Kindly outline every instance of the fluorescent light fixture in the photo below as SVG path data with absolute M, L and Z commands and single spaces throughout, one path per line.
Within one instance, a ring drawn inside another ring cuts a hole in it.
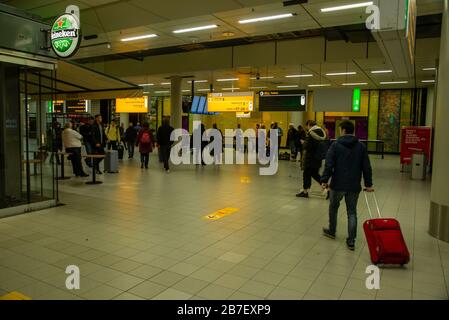
M 162 82 L 164 83 L 159 83 L 162 85 L 171 85 L 171 82 Z
M 310 84 L 312 85 L 308 85 L 308 87 L 327 87 L 332 85 L 330 84 Z
M 153 83 L 149 83 L 147 84 L 140 84 L 137 86 L 143 86 L 141 87 L 148 86 L 154 86 L 154 84 Z
M 156 95 L 157 94 L 169 93 L 169 91 L 155 91 Z
M 222 90 L 240 90 L 240 88 L 222 88 Z
M 145 39 L 158 37 L 158 35 L 154 34 L 149 34 L 145 35 L 138 36 L 126 38 L 121 39 L 122 42 L 126 42 L 140 40 Z
M 358 73 L 354 72 L 339 72 L 335 73 L 326 73 L 326 76 L 336 76 L 351 75 L 355 75 Z
M 181 91 L 183 92 L 190 92 L 191 90 L 184 89 L 184 90 Z
M 370 72 L 373 74 L 382 74 L 391 73 L 394 71 L 390 70 L 375 70 Z
M 435 83 L 435 80 L 422 80 L 422 83 Z
M 239 21 L 239 24 L 246 24 L 250 23 L 268 21 L 282 19 L 292 17 L 293 15 L 293 13 L 288 13 L 286 14 L 282 14 L 270 16 L 261 17 L 248 19 L 242 20 Z
M 426 71 L 436 71 L 436 68 L 435 67 L 431 67 L 429 68 L 424 68 L 421 70 Z
M 296 85 L 278 85 L 277 88 L 297 88 L 300 86 Z
M 173 31 L 173 33 L 177 34 L 190 32 L 206 30 L 211 29 L 217 28 L 219 26 L 215 25 L 204 25 L 206 26 L 195 27 L 183 29 L 181 29 Z
M 240 79 L 238 78 L 229 78 L 225 79 L 218 79 L 215 81 L 220 82 L 233 81 L 237 81 Z
M 149 94 L 151 92 L 143 92 L 143 94 Z
M 389 81 L 385 82 L 380 82 L 381 85 L 398 84 L 408 84 L 408 81 Z
M 373 5 L 373 1 L 371 1 L 369 2 L 356 3 L 345 5 L 337 6 L 333 7 L 323 8 L 322 7 L 321 12 L 330 12 L 346 10 L 357 8 L 366 7 L 372 5 Z
M 300 78 L 309 77 L 313 77 L 313 74 L 296 74 L 292 75 L 287 75 L 284 77 L 289 78 Z
M 346 86 L 360 86 L 367 85 L 369 84 L 365 82 L 362 82 L 358 83 L 344 83 L 341 85 Z
M 250 87 L 247 89 L 254 90 L 260 89 L 264 89 L 268 88 L 265 86 L 261 86 L 263 87 Z
M 209 81 L 207 80 L 194 80 L 194 83 L 206 83 Z M 188 83 L 192 83 L 192 80 L 189 80 Z
M 211 90 L 209 89 L 199 89 L 196 91 L 201 92 L 206 92 Z
M 249 79 L 254 80 L 259 80 L 268 79 L 272 79 L 275 77 L 273 76 L 263 76 L 258 78 L 256 77 L 252 77 Z

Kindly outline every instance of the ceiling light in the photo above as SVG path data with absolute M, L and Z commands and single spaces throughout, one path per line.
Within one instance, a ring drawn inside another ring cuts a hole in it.
M 225 37 L 231 37 L 235 35 L 235 33 L 230 31 L 226 31 L 221 34 Z
M 281 85 L 277 86 L 277 88 L 296 88 L 300 86 L 297 85 Z
M 366 7 L 374 4 L 373 3 L 372 1 L 369 2 L 356 3 L 352 4 L 344 5 L 332 7 L 324 8 L 321 9 L 321 12 L 332 12 L 336 11 L 347 10 L 357 8 Z
M 218 79 L 215 81 L 220 82 L 233 81 L 237 81 L 240 79 L 238 78 L 229 78 L 225 79 Z
M 250 23 L 267 21 L 280 19 L 292 17 L 295 14 L 291 13 L 287 13 L 289 14 L 282 14 L 270 16 L 268 16 L 256 18 L 241 20 L 238 22 L 241 24 L 245 24 Z
M 162 85 L 171 85 L 171 82 L 162 82 L 164 83 L 159 83 Z
M 211 91 L 209 90 L 211 89 L 199 89 L 196 91 L 201 92 Z
M 122 42 L 125 42 L 139 40 L 150 38 L 158 37 L 158 35 L 154 34 L 147 34 L 149 35 L 144 35 L 132 37 L 126 38 L 121 39 Z
M 423 80 L 422 83 L 435 83 L 435 80 Z
M 313 74 L 293 74 L 295 75 L 290 75 L 284 76 L 287 78 L 298 78 L 309 77 L 313 77 Z
M 190 92 L 191 90 L 184 89 L 184 90 L 181 91 L 183 92 Z
M 194 80 L 194 83 L 204 83 L 208 82 L 208 80 Z M 189 80 L 188 83 L 192 83 L 192 80 Z
M 154 86 L 154 84 L 153 83 L 149 83 L 147 84 L 140 84 L 137 86 L 143 86 L 141 87 L 148 86 Z
M 368 85 L 368 83 L 364 82 L 360 82 L 362 83 L 345 83 L 341 84 L 344 86 L 357 86 Z
M 220 90 L 229 91 L 240 90 L 240 88 L 223 88 Z
M 337 73 L 327 73 L 326 76 L 336 76 L 351 75 L 355 75 L 358 73 L 354 72 L 341 72 Z
M 273 76 L 263 76 L 261 77 L 252 77 L 249 79 L 254 80 L 259 80 L 268 79 L 272 79 L 275 77 Z
M 421 70 L 426 71 L 436 71 L 436 68 L 432 67 L 430 68 L 424 68 Z
M 263 87 L 250 87 L 247 89 L 254 90 L 260 89 L 264 89 L 268 88 L 265 86 L 261 86 Z
M 327 87 L 332 85 L 330 84 L 310 84 L 312 85 L 308 85 L 308 87 Z
M 208 25 L 204 26 L 196 27 L 191 28 L 181 29 L 173 31 L 173 33 L 177 34 L 181 33 L 185 33 L 189 32 L 205 30 L 216 28 L 219 27 L 216 25 Z
M 143 92 L 143 94 L 149 94 L 151 92 Z
M 370 72 L 373 74 L 380 74 L 391 73 L 394 71 L 390 70 L 375 70 Z
M 381 85 L 396 84 L 408 84 L 408 81 L 390 81 L 386 82 L 380 82 Z
M 169 91 L 155 91 L 156 95 L 157 94 L 169 93 Z

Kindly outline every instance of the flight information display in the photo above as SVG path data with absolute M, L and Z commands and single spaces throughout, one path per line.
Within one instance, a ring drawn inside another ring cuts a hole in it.
M 254 92 L 236 92 L 232 93 L 228 92 L 222 92 L 220 93 L 209 93 L 207 99 L 209 112 L 249 112 L 253 111 L 254 105 Z
M 307 101 L 307 90 L 273 90 L 269 91 L 259 91 L 259 111 L 306 111 Z

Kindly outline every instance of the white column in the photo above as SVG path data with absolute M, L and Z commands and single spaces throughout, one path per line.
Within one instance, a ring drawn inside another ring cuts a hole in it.
M 449 140 L 447 137 L 447 124 L 449 121 L 449 109 L 447 106 L 447 95 L 449 91 L 449 19 L 448 15 L 449 7 L 449 0 L 444 0 L 443 8 L 442 31 L 441 38 L 438 77 L 436 92 L 435 129 L 432 184 L 431 191 L 431 198 L 429 226 L 429 233 L 433 236 L 444 241 L 449 242 L 449 202 L 448 191 L 449 171 L 448 158 L 449 160 Z
M 124 125 L 125 131 L 127 127 L 128 129 L 129 123 L 129 113 L 120 113 L 120 126 L 122 122 L 123 124 L 124 122 Z
M 182 77 L 176 76 L 171 78 L 171 113 L 170 122 L 172 127 L 176 129 L 182 128 Z
M 302 112 L 291 112 L 291 122 L 294 123 L 296 129 L 299 125 L 303 125 L 303 117 L 304 113 Z

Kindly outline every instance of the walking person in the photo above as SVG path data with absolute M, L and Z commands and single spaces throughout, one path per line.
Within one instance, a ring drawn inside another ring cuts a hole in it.
M 297 154 L 297 142 L 299 139 L 298 131 L 295 128 L 294 124 L 292 123 L 290 123 L 289 128 L 287 135 L 287 145 L 290 149 L 291 153 L 291 160 L 294 161 L 296 160 Z
M 91 136 L 93 148 L 93 154 L 102 155 L 106 154 L 105 153 L 106 139 L 106 135 L 104 127 L 102 123 L 102 115 L 96 115 L 94 124 L 92 126 Z M 102 174 L 99 167 L 100 164 L 103 159 L 94 159 L 94 166 L 93 170 L 96 170 L 96 174 Z
M 65 128 L 62 133 L 62 139 L 63 143 L 66 153 L 70 153 L 69 159 L 71 160 L 73 172 L 76 177 L 85 177 L 90 176 L 84 172 L 82 164 L 81 155 L 81 149 L 83 137 L 82 135 L 73 129 L 73 122 L 69 122 L 65 124 Z
M 50 163 L 54 163 L 54 159 L 56 156 L 57 165 L 60 165 L 61 161 L 58 152 L 61 152 L 63 148 L 62 137 L 62 131 L 61 124 L 58 122 L 54 122 L 52 128 L 48 130 L 48 140 L 52 151 L 50 159 Z
M 329 224 L 328 228 L 323 228 L 324 235 L 335 240 L 337 223 L 337 215 L 341 200 L 345 197 L 348 219 L 348 236 L 346 243 L 350 250 L 354 250 L 357 233 L 357 204 L 359 195 L 362 190 L 361 186 L 362 174 L 366 192 L 373 192 L 372 169 L 366 147 L 354 135 L 354 124 L 349 121 L 344 121 L 339 125 L 341 136 L 336 142 L 331 145 L 327 154 L 325 168 L 321 181 L 323 188 L 330 188 L 329 220 Z M 331 180 L 330 184 L 327 183 Z
M 120 130 L 118 126 L 117 127 L 116 122 L 114 119 L 107 128 L 106 132 L 108 143 L 108 150 L 117 150 L 118 145 L 119 145 L 121 140 L 120 135 Z
M 312 178 L 321 184 L 321 177 L 319 173 L 320 169 L 322 165 L 322 157 L 320 145 L 326 138 L 324 130 L 321 127 L 317 126 L 316 122 L 312 120 L 307 120 L 306 125 L 308 131 L 306 139 L 303 143 L 303 147 L 304 153 L 302 165 L 304 171 L 303 174 L 303 190 L 295 196 L 299 197 L 306 198 L 310 197 L 308 193 L 311 187 L 312 183 Z
M 303 159 L 303 143 L 306 139 L 307 138 L 307 134 L 303 126 L 299 125 L 297 130 L 298 132 L 297 141 L 296 139 L 297 147 L 297 151 L 300 155 L 299 161 L 300 159 L 301 163 Z
M 161 153 L 165 171 L 168 173 L 170 172 L 169 167 L 170 150 L 173 142 L 170 139 L 171 133 L 173 132 L 174 128 L 170 126 L 168 120 L 165 119 L 162 124 L 162 126 L 158 128 L 157 133 L 157 143 L 160 149 L 159 149 Z
M 124 138 L 128 151 L 128 159 L 133 159 L 134 155 L 135 147 L 137 140 L 138 133 L 136 129 L 133 124 L 134 123 L 130 123 L 128 128 L 126 129 L 125 134 L 125 140 Z
M 86 153 L 87 154 L 91 154 L 93 153 L 92 132 L 92 126 L 94 125 L 95 119 L 94 117 L 89 117 L 88 122 L 81 126 L 80 128 L 80 132 L 83 137 L 83 142 L 85 147 Z M 86 165 L 91 168 L 93 166 L 91 158 L 86 158 L 85 161 Z
M 149 156 L 151 152 L 152 154 L 154 143 L 154 138 L 149 128 L 149 124 L 148 123 L 144 123 L 142 128 L 139 132 L 137 139 L 136 146 L 140 147 L 139 148 L 139 151 L 141 155 L 141 166 L 142 170 L 143 168 L 148 169 L 149 161 Z

